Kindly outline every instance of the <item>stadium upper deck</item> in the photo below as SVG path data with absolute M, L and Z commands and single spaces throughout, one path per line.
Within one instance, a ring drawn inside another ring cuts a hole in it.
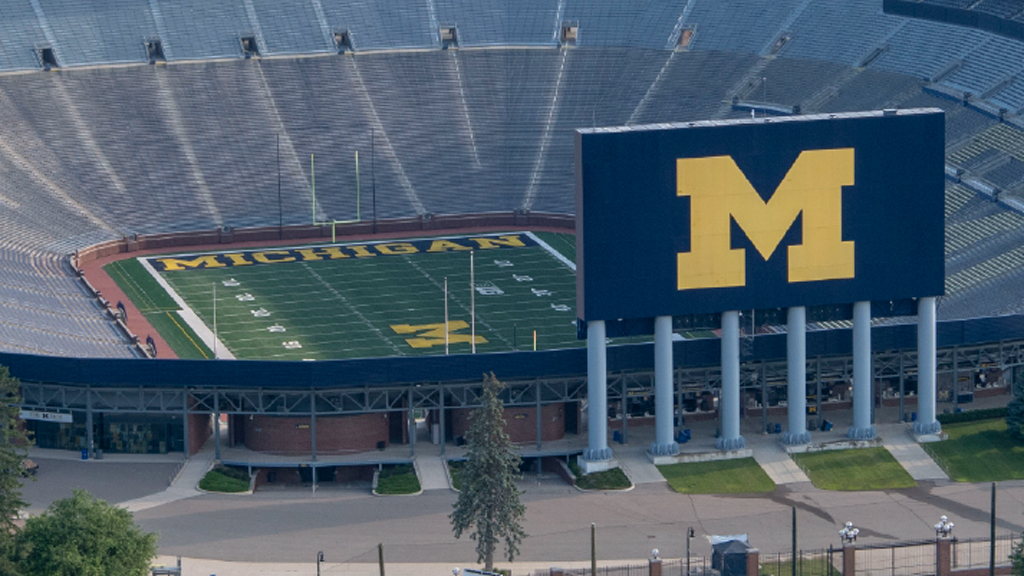
M 1005 200 L 1024 195 L 1024 134 L 1011 122 L 1024 108 L 1024 44 L 981 31 L 886 15 L 876 0 L 833 2 L 742 0 L 575 0 L 368 2 L 257 0 L 222 2 L 142 0 L 12 0 L 0 8 L 0 144 L 0 310 L 0 350 L 81 356 L 123 356 L 131 354 L 89 298 L 79 292 L 59 259 L 81 247 L 132 234 L 278 224 L 277 137 L 281 137 L 282 217 L 285 224 L 307 223 L 310 210 L 310 154 L 316 154 L 318 218 L 354 218 L 355 150 L 360 151 L 365 188 L 372 138 L 379 218 L 521 210 L 573 212 L 572 130 L 580 126 L 632 124 L 734 117 L 733 98 L 798 107 L 808 113 L 933 104 L 947 109 L 947 164 L 964 179 L 947 187 L 947 296 L 940 307 L 940 319 L 1020 312 L 1024 307 L 1013 288 L 1021 281 L 1024 238 L 1020 215 L 975 193 L 997 193 Z M 459 50 L 442 50 L 441 29 L 454 25 Z M 968 93 L 985 112 L 939 96 Z M 150 67 L 146 41 L 159 50 L 168 65 Z M 335 56 L 341 44 L 356 55 Z M 40 71 L 48 60 L 57 71 Z

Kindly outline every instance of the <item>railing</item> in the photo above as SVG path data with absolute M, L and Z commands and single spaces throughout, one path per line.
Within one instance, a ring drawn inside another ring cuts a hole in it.
M 881 545 L 858 546 L 856 553 L 856 576 L 915 576 L 932 575 L 936 573 L 936 545 L 934 540 L 923 540 Z
M 649 576 L 649 564 L 635 564 L 615 566 L 597 567 L 596 576 Z M 568 569 L 563 572 L 567 576 L 591 576 L 591 568 L 580 568 L 578 569 Z
M 825 549 L 805 551 L 798 551 L 796 561 L 796 576 L 842 576 L 842 549 Z M 760 567 L 760 576 L 792 576 L 794 567 L 792 553 L 769 553 L 760 555 L 759 559 Z
M 990 542 L 988 538 L 971 538 L 969 539 L 953 539 L 951 544 L 952 550 L 951 566 L 953 570 L 976 568 L 988 568 L 990 558 Z M 1020 535 L 1010 534 L 995 538 L 995 560 L 996 566 L 1004 566 L 1010 564 L 1009 556 L 1012 552 L 1015 545 L 1020 542 Z

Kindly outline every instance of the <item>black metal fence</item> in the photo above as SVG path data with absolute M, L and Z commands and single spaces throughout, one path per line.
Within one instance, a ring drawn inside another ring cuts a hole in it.
M 932 575 L 936 573 L 936 546 L 934 540 L 921 540 L 879 545 L 870 545 L 858 546 L 856 553 L 856 576 L 917 576 Z
M 990 542 L 988 538 L 954 539 L 951 544 L 951 569 L 985 568 L 989 566 L 990 556 Z M 1020 542 L 1021 537 L 1017 534 L 1010 534 L 997 537 L 995 541 L 995 560 L 996 566 L 1005 566 L 1011 563 L 1009 558 L 1014 546 Z
M 795 563 L 796 576 L 841 576 L 842 570 L 842 549 L 825 549 L 805 551 L 798 551 Z M 792 553 L 775 553 L 761 554 L 759 558 L 760 566 L 760 576 L 793 576 L 794 562 Z

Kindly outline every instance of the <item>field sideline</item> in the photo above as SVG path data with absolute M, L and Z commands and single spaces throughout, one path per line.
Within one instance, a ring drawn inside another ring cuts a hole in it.
M 514 232 L 425 238 L 150 256 L 112 263 L 105 268 L 149 319 L 182 358 L 212 357 L 214 347 L 221 358 L 312 360 L 444 354 L 444 279 L 449 281 L 449 349 L 452 354 L 471 352 L 470 253 L 474 261 L 477 351 L 481 353 L 533 349 L 533 331 L 537 331 L 537 350 L 583 346 L 575 334 L 575 241 L 572 234 Z M 214 323 L 214 290 L 216 286 L 216 319 Z

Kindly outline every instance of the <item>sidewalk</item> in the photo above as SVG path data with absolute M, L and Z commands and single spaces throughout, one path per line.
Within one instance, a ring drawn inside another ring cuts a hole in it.
M 883 445 L 909 474 L 916 481 L 950 480 L 948 476 L 942 469 L 910 435 L 908 425 L 903 423 L 876 424 L 876 430 L 883 441 Z
M 315 555 L 308 563 L 278 563 L 234 562 L 182 557 L 182 576 L 290 576 L 316 573 Z M 480 565 L 469 565 L 454 563 L 385 563 L 385 575 L 390 576 L 450 576 L 455 567 L 481 569 Z M 380 576 L 380 566 L 376 563 L 344 563 L 330 562 L 328 556 L 320 566 L 320 575 L 325 576 Z M 576 568 L 590 568 L 590 561 L 585 560 L 549 562 L 497 562 L 497 568 L 511 569 L 514 575 L 527 575 L 541 569 L 546 570 L 554 566 L 565 569 Z M 598 560 L 598 567 L 646 564 L 647 559 Z M 158 556 L 152 566 L 176 566 L 177 558 L 172 556 Z
M 172 483 L 166 490 L 122 503 L 118 505 L 132 513 L 203 494 L 196 487 L 203 477 L 213 466 L 215 454 L 215 449 L 212 436 L 197 453 L 187 460 Z

